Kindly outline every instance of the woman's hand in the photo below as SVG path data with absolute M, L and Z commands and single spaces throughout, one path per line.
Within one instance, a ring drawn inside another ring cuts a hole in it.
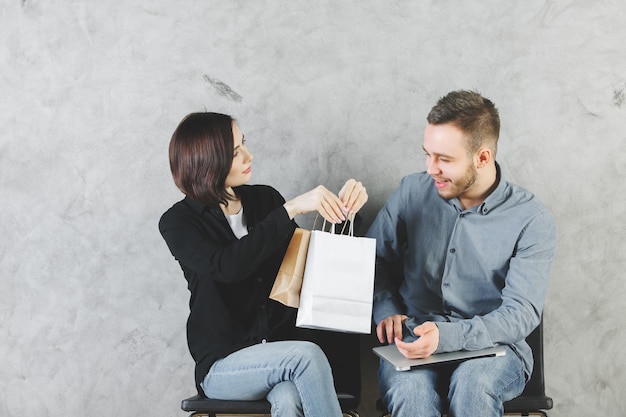
M 313 211 L 317 211 L 325 219 L 330 222 L 335 224 L 340 223 L 346 220 L 346 215 L 356 213 L 368 201 L 368 196 L 365 187 L 354 179 L 350 179 L 344 185 L 337 196 L 321 185 L 308 192 L 297 197 L 285 203 L 284 206 L 292 220 L 298 214 L 303 214 Z
M 353 214 L 359 211 L 368 200 L 368 196 L 365 187 L 359 182 L 353 179 L 349 179 L 342 188 L 338 194 L 339 199 L 343 202 L 348 214 Z
M 348 212 L 347 208 L 344 204 L 338 197 L 320 184 L 319 186 L 310 191 L 295 198 L 285 203 L 284 207 L 292 220 L 297 214 L 303 214 L 312 211 L 318 211 L 320 215 L 330 222 L 335 224 L 345 221 L 345 216 Z

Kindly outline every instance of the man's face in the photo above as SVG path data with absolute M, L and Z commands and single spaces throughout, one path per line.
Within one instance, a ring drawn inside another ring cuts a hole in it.
M 445 199 L 450 199 L 456 197 L 461 197 L 466 193 L 471 191 L 476 181 L 478 174 L 474 159 L 468 155 L 466 138 L 461 130 L 452 124 L 442 124 L 436 125 L 428 124 L 425 129 L 423 148 L 426 154 L 426 163 L 427 173 L 434 179 L 436 187 L 440 196 Z

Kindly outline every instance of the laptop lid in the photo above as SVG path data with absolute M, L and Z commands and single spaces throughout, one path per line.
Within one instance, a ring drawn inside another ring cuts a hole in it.
M 406 371 L 419 366 L 430 365 L 448 362 L 460 361 L 474 358 L 487 357 L 503 356 L 507 353 L 503 346 L 498 346 L 475 351 L 462 351 L 442 353 L 435 354 L 423 359 L 409 359 L 403 356 L 395 345 L 388 345 L 371 348 L 374 353 L 394 366 L 397 371 Z

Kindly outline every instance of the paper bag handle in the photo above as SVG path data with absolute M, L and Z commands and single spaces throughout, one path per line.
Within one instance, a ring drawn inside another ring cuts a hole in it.
M 351 213 L 343 224 L 340 234 L 343 235 L 348 221 L 350 224 L 348 231 L 348 236 L 354 236 L 354 222 L 355 214 Z M 335 228 L 332 223 L 328 232 L 335 235 Z M 322 225 L 322 231 L 326 231 L 326 224 L 327 220 L 325 218 Z M 314 221 L 313 228 L 315 230 L 315 225 L 317 221 L 319 214 L 317 214 Z

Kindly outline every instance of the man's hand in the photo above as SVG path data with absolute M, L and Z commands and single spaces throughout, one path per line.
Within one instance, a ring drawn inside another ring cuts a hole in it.
M 378 323 L 376 330 L 378 339 L 381 343 L 386 343 L 391 344 L 397 338 L 402 339 L 402 330 L 403 324 L 407 317 L 406 315 L 392 315 L 394 316 L 389 316 Z
M 426 358 L 435 352 L 439 343 L 439 330 L 436 324 L 432 322 L 426 322 L 416 327 L 413 331 L 419 338 L 413 342 L 408 343 L 402 342 L 401 337 L 395 339 L 395 343 L 399 351 L 406 357 L 410 359 Z

